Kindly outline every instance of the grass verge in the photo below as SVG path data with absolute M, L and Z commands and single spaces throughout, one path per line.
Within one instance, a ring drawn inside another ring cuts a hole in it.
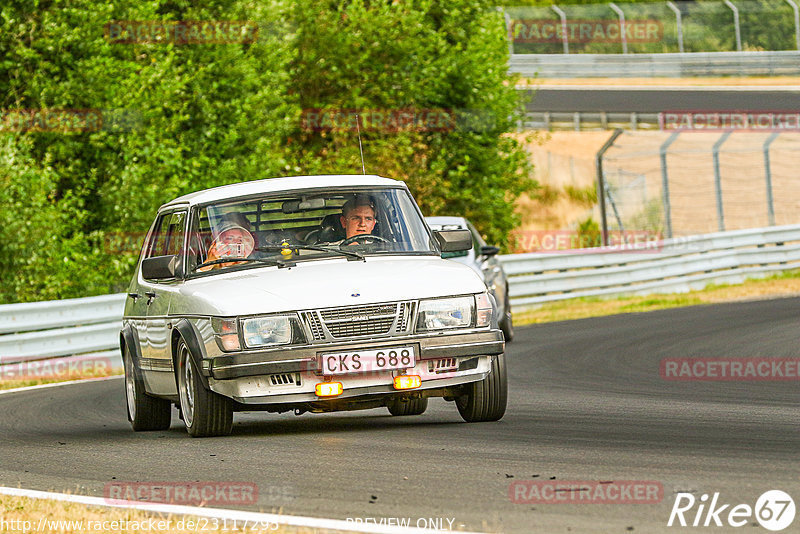
M 536 308 L 514 313 L 514 325 L 525 325 L 618 314 L 650 311 L 662 309 L 708 304 L 800 295 L 800 270 L 794 270 L 765 278 L 748 280 L 740 284 L 710 285 L 703 289 L 679 294 L 668 294 L 622 297 L 606 299 L 597 297 L 571 299 L 563 301 L 543 304 Z
M 69 373 L 62 376 L 43 378 L 11 379 L 3 379 L 0 373 L 0 390 L 5 390 L 61 382 L 105 377 L 109 376 L 122 375 L 121 371 L 113 373 L 81 373 L 77 374 L 73 373 Z
M 0 533 L 17 534 L 33 532 L 86 533 L 136 533 L 143 532 L 164 534 L 193 533 L 197 532 L 227 534 L 235 533 L 286 534 L 338 532 L 347 532 L 278 525 L 274 523 L 254 525 L 250 523 L 254 528 L 244 528 L 243 524 L 237 526 L 230 520 L 165 515 L 134 510 L 96 507 L 60 501 L 0 495 Z

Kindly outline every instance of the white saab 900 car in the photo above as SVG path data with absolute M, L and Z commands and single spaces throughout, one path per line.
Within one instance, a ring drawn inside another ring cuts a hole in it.
M 430 232 L 404 182 L 379 177 L 359 175 L 286 177 L 236 184 L 189 194 L 162 205 L 148 234 L 129 290 L 120 341 L 124 361 L 128 417 L 135 431 L 169 429 L 173 402 L 192 437 L 230 434 L 234 411 L 319 412 L 386 407 L 392 415 L 421 415 L 426 409 L 429 396 L 454 401 L 464 421 L 498 421 L 505 413 L 507 392 L 503 333 L 498 329 L 494 299 L 471 268 L 441 259 L 441 253 L 468 250 L 473 242 L 467 230 Z

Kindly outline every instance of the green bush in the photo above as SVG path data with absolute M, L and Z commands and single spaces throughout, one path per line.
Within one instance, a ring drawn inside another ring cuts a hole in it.
M 196 7 L 187 1 L 89 0 L 13 0 L 0 8 L 0 111 L 25 109 L 94 109 L 125 119 L 121 123 L 107 120 L 101 130 L 81 132 L 40 132 L 0 131 L 0 303 L 86 296 L 124 290 L 129 280 L 142 239 L 159 205 L 181 194 L 223 184 L 284 175 L 361 172 L 357 141 L 352 131 L 316 131 L 302 127 L 303 109 L 430 109 L 456 113 L 460 122 L 448 130 L 363 132 L 364 152 L 368 172 L 406 180 L 427 215 L 467 215 L 491 242 L 503 244 L 518 221 L 510 205 L 534 184 L 524 150 L 511 136 L 523 106 L 507 71 L 508 50 L 503 21 L 490 2 L 463 0 L 384 3 L 357 0 L 341 3 L 317 0 L 215 0 Z M 255 43 L 183 45 L 156 43 L 118 44 L 103 36 L 106 23 L 123 20 L 251 20 L 260 26 Z

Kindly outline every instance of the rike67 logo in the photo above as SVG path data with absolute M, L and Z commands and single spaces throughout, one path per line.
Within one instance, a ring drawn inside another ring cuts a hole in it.
M 702 494 L 698 500 L 690 493 L 681 492 L 677 494 L 667 525 L 700 527 L 716 526 L 721 527 L 726 524 L 731 527 L 741 527 L 747 525 L 750 520 L 754 519 L 764 528 L 771 531 L 781 531 L 791 525 L 795 517 L 796 510 L 794 501 L 788 494 L 780 490 L 768 490 L 757 499 L 754 508 L 747 504 L 738 504 L 734 506 L 720 501 L 720 494 L 715 492 L 709 502 L 709 494 Z

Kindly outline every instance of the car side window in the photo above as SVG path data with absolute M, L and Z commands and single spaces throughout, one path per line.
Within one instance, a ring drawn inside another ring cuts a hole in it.
M 168 255 L 182 255 L 183 251 L 185 231 L 186 211 L 179 211 L 165 214 L 160 216 L 156 224 L 148 245 L 147 250 L 146 258 Z

